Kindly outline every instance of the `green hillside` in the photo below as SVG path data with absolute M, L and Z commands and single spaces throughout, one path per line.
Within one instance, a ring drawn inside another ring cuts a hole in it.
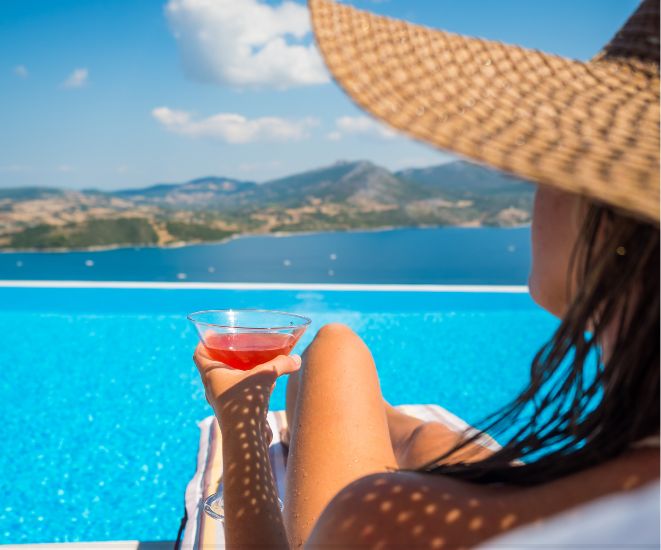
M 70 224 L 63 226 L 40 225 L 28 228 L 12 236 L 10 243 L 10 248 L 25 249 L 83 248 L 99 247 L 124 244 L 129 245 L 149 245 L 157 243 L 157 235 L 148 220 L 137 218 L 129 218 L 125 219 L 97 219 L 78 224 Z

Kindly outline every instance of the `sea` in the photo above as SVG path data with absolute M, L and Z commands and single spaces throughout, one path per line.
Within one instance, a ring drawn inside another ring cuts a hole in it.
M 99 251 L 55 252 L 22 252 L 0 253 L 0 280 L 50 280 L 196 282 L 361 284 L 449 284 L 526 285 L 530 263 L 530 228 L 445 228 L 410 228 L 387 230 L 315 233 L 283 236 L 244 236 L 221 243 L 183 246 L 174 248 L 121 248 Z

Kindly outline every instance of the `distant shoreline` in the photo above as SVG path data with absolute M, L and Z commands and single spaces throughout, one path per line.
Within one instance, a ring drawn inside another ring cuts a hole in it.
M 354 228 L 323 231 L 281 232 L 259 233 L 238 233 L 217 241 L 179 241 L 167 244 L 157 245 L 144 244 L 140 245 L 122 244 L 84 248 L 56 248 L 0 249 L 0 254 L 37 254 L 41 253 L 58 254 L 107 252 L 116 250 L 139 249 L 160 249 L 164 250 L 182 248 L 192 246 L 210 246 L 223 244 L 246 237 L 259 237 L 282 238 L 339 233 L 374 233 L 416 229 L 464 229 L 468 230 L 479 229 L 489 229 L 508 230 L 529 227 L 531 223 L 507 226 L 508 227 L 477 225 L 430 225 L 408 226 L 387 226 L 375 228 Z

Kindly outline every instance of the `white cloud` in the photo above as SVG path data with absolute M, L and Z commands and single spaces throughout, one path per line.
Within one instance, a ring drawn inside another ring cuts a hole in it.
M 77 68 L 72 72 L 62 84 L 62 87 L 66 89 L 74 89 L 84 87 L 88 83 L 89 73 L 88 68 Z
M 63 173 L 70 173 L 76 170 L 71 166 L 67 164 L 62 164 L 56 167 L 56 171 Z
M 372 119 L 365 116 L 358 116 L 354 117 L 348 116 L 344 116 L 336 119 L 335 124 L 337 129 L 327 135 L 328 140 L 339 141 L 346 135 L 358 135 L 378 138 L 387 140 L 396 138 L 400 135 L 395 131 Z
M 27 68 L 23 65 L 17 65 L 13 70 L 14 74 L 20 78 L 26 79 L 29 75 L 29 72 Z
M 249 119 L 239 114 L 229 113 L 221 113 L 205 118 L 196 118 L 189 112 L 173 110 L 167 107 L 159 107 L 152 110 L 152 116 L 169 131 L 191 137 L 212 138 L 233 144 L 242 144 L 260 141 L 275 142 L 296 141 L 308 137 L 310 128 L 318 125 L 318 121 L 312 117 L 298 120 L 289 120 L 277 117 L 264 117 Z
M 192 78 L 205 82 L 238 87 L 269 87 L 278 89 L 326 83 L 329 77 L 317 49 L 308 37 L 311 31 L 308 10 L 304 6 L 288 0 L 274 7 L 261 0 L 169 0 L 166 9 L 166 14 L 174 34 L 179 44 L 185 70 Z

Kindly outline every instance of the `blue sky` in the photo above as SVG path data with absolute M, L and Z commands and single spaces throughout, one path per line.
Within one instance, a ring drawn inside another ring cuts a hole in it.
M 368 159 L 392 169 L 435 164 L 448 160 L 446 155 L 389 132 L 367 119 L 328 78 L 311 43 L 305 3 L 256 0 L 0 0 L 0 187 L 33 185 L 107 189 L 137 187 L 159 182 L 177 182 L 211 174 L 260 181 L 346 159 Z M 351 4 L 377 12 L 456 32 L 504 41 L 586 60 L 602 47 L 639 3 L 634 0 L 351 0 Z

